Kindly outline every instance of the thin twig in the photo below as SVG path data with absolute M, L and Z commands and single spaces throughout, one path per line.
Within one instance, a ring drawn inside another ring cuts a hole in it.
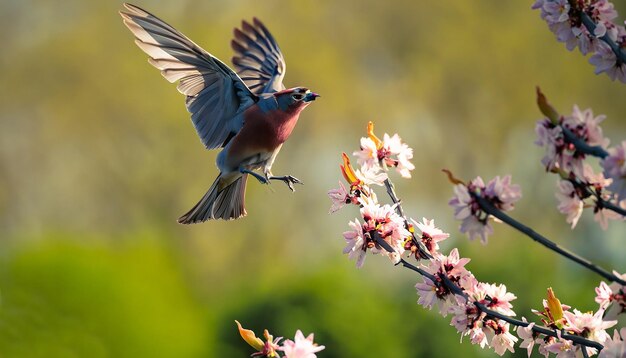
M 434 283 L 436 282 L 436 277 L 428 272 L 413 265 L 402 258 L 401 258 L 399 262 L 395 264 L 397 265 L 401 265 L 400 264 L 404 267 L 416 272 L 430 280 Z
M 597 157 L 602 159 L 606 158 L 609 154 L 605 149 L 600 146 L 591 146 L 586 143 L 578 137 L 569 129 L 565 125 L 560 125 L 562 131 L 564 135 L 564 139 L 568 142 L 574 145 L 579 152 Z
M 395 192 L 394 187 L 392 182 L 387 178 L 384 182 L 387 192 L 395 206 L 398 214 L 403 220 L 406 228 L 411 234 L 413 243 L 417 246 L 418 250 L 419 256 L 424 259 L 431 259 L 433 258 L 429 251 L 424 245 L 421 240 L 416 237 L 414 231 L 410 229 L 410 225 L 402 209 L 401 202 L 398 198 Z
M 603 199 L 600 192 L 596 190 L 592 189 L 593 185 L 588 183 L 583 180 L 579 179 L 568 179 L 575 187 L 584 190 L 585 194 L 589 196 L 593 196 L 595 199 L 597 207 L 602 208 L 613 211 L 622 216 L 626 216 L 626 210 L 614 204 L 607 200 Z
M 609 37 L 608 32 L 600 38 L 603 41 L 608 45 L 615 54 L 619 64 L 626 64 L 626 55 L 616 43 Z M 581 18 L 584 25 L 592 36 L 594 36 L 595 32 L 596 25 L 594 21 L 584 11 L 580 11 Z
M 566 249 L 544 237 L 525 225 L 517 221 L 495 207 L 487 200 L 481 196 L 475 193 L 471 193 L 472 195 L 483 210 L 487 213 L 497 218 L 526 235 L 535 241 L 541 244 L 551 250 L 569 259 L 594 272 L 612 282 L 616 282 L 622 285 L 626 285 L 626 281 L 586 259 Z
M 615 212 L 623 216 L 626 216 L 626 210 L 616 205 L 597 196 L 596 197 L 596 201 L 598 202 L 598 206 Z
M 586 349 L 583 347 L 581 347 L 581 351 L 583 356 L 583 358 L 589 358 L 589 354 L 588 356 Z

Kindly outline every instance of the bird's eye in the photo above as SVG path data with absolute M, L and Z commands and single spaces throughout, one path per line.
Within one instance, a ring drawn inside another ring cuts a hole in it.
M 304 95 L 303 94 L 295 93 L 297 94 L 293 94 L 292 97 L 294 100 L 298 100 L 298 101 L 303 99 L 304 97 Z

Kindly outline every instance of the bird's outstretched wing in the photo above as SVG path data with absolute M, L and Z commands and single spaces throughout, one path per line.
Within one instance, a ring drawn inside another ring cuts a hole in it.
M 186 106 L 191 115 L 192 121 L 204 145 L 209 149 L 220 147 L 240 129 L 243 124 L 237 115 L 255 102 L 257 98 L 233 70 L 168 24 L 143 9 L 130 4 L 124 4 L 126 11 L 120 11 L 124 23 L 136 37 L 135 43 L 149 56 L 149 63 L 160 70 L 163 76 L 172 83 L 179 81 L 177 89 L 186 96 Z
M 260 20 L 254 18 L 251 24 L 242 20 L 242 28 L 233 30 L 235 38 L 230 42 L 235 54 L 232 60 L 239 75 L 253 93 L 258 95 L 262 93 L 275 92 L 286 89 L 282 82 L 286 71 L 286 67 L 284 59 L 279 47 L 274 38 Z

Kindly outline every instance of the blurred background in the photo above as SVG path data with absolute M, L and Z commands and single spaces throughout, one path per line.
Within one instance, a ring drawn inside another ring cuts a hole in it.
M 544 173 L 541 148 L 534 145 L 534 124 L 541 117 L 535 105 L 535 85 L 539 85 L 561 113 L 570 113 L 573 103 L 609 116 L 602 126 L 614 144 L 626 138 L 624 86 L 593 74 L 593 68 L 581 54 L 565 50 L 528 2 L 472 1 L 262 1 L 190 0 L 173 2 L 144 0 L 136 4 L 158 15 L 216 56 L 230 64 L 232 28 L 245 18 L 260 17 L 277 38 L 287 62 L 286 86 L 305 85 L 324 96 L 304 112 L 291 139 L 286 143 L 273 168 L 276 174 L 293 174 L 306 183 L 293 194 L 280 182 L 269 187 L 250 181 L 247 193 L 248 218 L 182 227 L 175 220 L 197 202 L 216 176 L 215 155 L 203 148 L 191 124 L 182 96 L 147 62 L 117 13 L 123 6 L 115 1 L 1 0 L 0 11 L 0 357 L 244 357 L 252 353 L 236 332 L 235 319 L 260 334 L 266 327 L 276 336 L 292 337 L 296 329 L 315 333 L 315 340 L 326 347 L 319 357 L 349 357 L 494 356 L 460 339 L 448 319 L 416 305 L 415 275 L 378 256 L 368 257 L 362 270 L 341 253 L 347 222 L 359 214 L 352 206 L 330 216 L 327 190 L 338 186 L 340 154 L 356 150 L 368 120 L 374 120 L 378 134 L 398 132 L 415 151 L 413 180 L 394 180 L 407 213 L 414 218 L 429 217 L 451 234 L 441 251 L 459 247 L 462 256 L 473 258 L 469 267 L 481 281 L 503 283 L 519 297 L 513 304 L 518 315 L 533 319 L 530 308 L 539 308 L 547 287 L 553 287 L 563 302 L 584 310 L 597 310 L 594 298 L 599 277 L 554 255 L 506 226 L 497 225 L 487 247 L 462 236 L 447 204 L 453 190 L 440 170 L 446 167 L 463 179 L 511 174 L 525 194 L 512 215 L 557 242 L 609 268 L 625 272 L 623 224 L 614 222 L 603 233 L 587 211 L 573 232 L 556 209 L 555 177 Z

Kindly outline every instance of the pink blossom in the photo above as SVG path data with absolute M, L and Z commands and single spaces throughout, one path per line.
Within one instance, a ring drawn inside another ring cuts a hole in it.
M 518 325 L 517 332 L 518 337 L 523 340 L 520 344 L 520 348 L 527 349 L 528 358 L 531 356 L 534 344 L 540 342 L 544 339 L 538 338 L 538 334 L 535 333 L 532 329 L 535 324 L 534 322 L 525 327 L 519 326 Z M 522 319 L 524 322 L 528 322 L 523 316 Z
M 429 220 L 425 218 L 422 218 L 422 222 L 419 223 L 412 219 L 411 220 L 413 224 L 422 233 L 415 236 L 421 239 L 425 246 L 431 254 L 438 252 L 439 248 L 438 242 L 442 241 L 448 238 L 449 234 L 444 232 L 440 229 L 436 227 L 433 220 Z M 406 245 L 404 249 L 407 249 Z
M 594 208 L 594 221 L 598 222 L 603 230 L 607 230 L 608 226 L 609 220 L 623 220 L 623 217 L 619 214 L 611 210 L 604 208 L 600 207 L 600 205 L 596 205 Z
M 450 323 L 464 336 L 469 336 L 473 344 L 478 344 L 482 347 L 488 345 L 495 349 L 497 354 L 501 355 L 508 350 L 514 352 L 513 345 L 518 339 L 509 333 L 509 324 L 503 321 L 489 318 L 476 306 L 476 302 L 480 303 L 490 309 L 506 315 L 514 315 L 510 301 L 516 298 L 513 294 L 507 293 L 504 285 L 487 284 L 477 282 L 473 278 L 473 283 L 469 285 L 463 283 L 464 280 L 459 280 L 467 295 L 468 299 L 457 303 L 449 308 L 449 312 L 454 315 Z
M 486 336 L 483 330 L 483 319 L 487 316 L 479 310 L 472 302 L 469 302 L 464 304 L 451 307 L 450 312 L 454 315 L 451 321 L 451 325 L 455 327 L 462 336 L 470 336 L 471 338 L 472 344 L 480 344 L 481 348 L 489 344 Z
M 519 185 L 511 184 L 511 175 L 507 175 L 502 178 L 497 176 L 488 182 L 483 194 L 483 196 L 491 201 L 494 206 L 503 211 L 511 211 L 514 207 L 514 203 L 522 197 Z
M 487 241 L 487 236 L 494 232 L 488 220 L 494 218 L 484 212 L 476 200 L 470 193 L 481 196 L 492 204 L 496 208 L 503 211 L 509 211 L 513 209 L 515 203 L 521 196 L 520 186 L 511 184 L 511 177 L 508 175 L 501 178 L 497 176 L 485 185 L 481 177 L 478 177 L 471 181 L 468 185 L 458 184 L 454 187 L 455 196 L 449 201 L 449 205 L 454 208 L 455 218 L 462 221 L 460 228 L 461 233 L 467 233 L 470 241 L 479 236 L 484 245 Z
M 363 168 L 360 170 L 356 170 L 355 175 L 366 185 L 374 185 L 383 186 L 386 179 L 388 179 L 388 175 L 384 172 L 379 172 L 372 168 L 367 169 Z
M 612 338 L 608 338 L 604 345 L 604 349 L 599 353 L 599 358 L 622 358 L 626 357 L 626 327 L 621 329 L 619 330 L 621 331 L 615 330 Z
M 590 187 L 593 192 L 603 200 L 607 201 L 611 200 L 611 196 L 607 191 L 603 190 L 610 185 L 612 180 L 605 178 L 603 173 L 594 173 L 590 165 L 585 164 L 583 174 L 586 185 Z M 597 199 L 594 203 L 594 220 L 598 222 L 603 230 L 608 229 L 608 220 L 617 220 L 622 219 L 622 216 L 615 212 L 605 208 Z
M 556 124 L 547 118 L 538 121 L 535 130 L 537 137 L 536 144 L 546 148 L 546 155 L 541 159 L 547 171 L 556 171 L 560 169 L 567 174 L 574 173 L 575 177 L 583 177 L 583 161 L 585 157 L 585 153 L 578 151 L 573 144 L 566 141 L 564 136 L 562 127 L 566 128 L 579 139 L 589 145 L 594 146 L 600 146 L 604 148 L 609 145 L 609 140 L 604 137 L 602 129 L 598 124 L 605 119 L 605 115 L 594 116 L 590 108 L 582 111 L 575 105 L 571 116 L 564 117 L 562 116 Z
M 493 234 L 493 228 L 491 224 L 487 221 L 481 221 L 478 217 L 474 216 L 470 216 L 463 220 L 460 227 L 460 233 L 466 233 L 471 241 L 479 237 L 482 244 L 486 244 L 488 241 L 487 237 Z
M 435 304 L 439 304 L 440 312 L 445 316 L 447 313 L 447 305 L 444 309 L 444 302 L 439 303 L 437 294 L 438 292 L 438 288 L 436 284 L 432 281 L 426 278 L 423 278 L 424 282 L 420 283 L 418 282 L 415 286 L 419 298 L 418 299 L 417 303 L 425 308 L 431 309 Z
M 364 232 L 362 227 L 358 220 L 354 219 L 356 220 L 349 222 L 349 226 L 353 229 L 343 233 L 344 238 L 346 241 L 346 246 L 343 251 L 344 254 L 348 254 L 350 259 L 356 259 L 356 264 L 358 268 L 362 267 L 366 256 L 366 252 L 368 247 L 368 243 L 364 236 Z
M 360 200 L 359 203 L 363 206 L 360 210 L 363 221 L 362 225 L 358 220 L 349 223 L 352 230 L 344 232 L 343 236 L 347 244 L 343 251 L 344 254 L 348 254 L 350 259 L 357 258 L 357 267 L 362 267 L 368 249 L 374 254 L 379 253 L 390 258 L 395 264 L 399 261 L 404 250 L 404 240 L 412 234 L 404 227 L 404 221 L 395 211 L 395 206 L 385 205 L 381 206 L 372 200 Z M 395 251 L 389 252 L 384 248 L 380 246 L 372 236 L 372 232 L 375 232 Z
M 478 177 L 471 181 L 468 186 L 461 184 L 455 185 L 454 190 L 455 196 L 449 201 L 449 205 L 454 208 L 455 219 L 462 221 L 460 228 L 461 233 L 467 233 L 470 240 L 480 236 L 482 244 L 487 244 L 487 236 L 494 231 L 488 221 L 488 215 L 481 210 L 477 202 L 470 194 L 469 190 L 475 188 L 480 189 L 484 188 L 484 184 L 482 178 Z
M 479 289 L 483 291 L 485 296 L 490 298 L 489 299 L 485 298 L 485 302 L 481 302 L 490 309 L 508 316 L 513 316 L 516 314 L 512 309 L 512 304 L 509 302 L 517 298 L 514 294 L 507 292 L 505 284 L 496 285 L 496 284 L 479 283 L 480 288 Z
M 566 222 L 571 224 L 571 228 L 575 227 L 583 211 L 583 202 L 577 194 L 573 184 L 568 180 L 558 180 L 557 183 L 558 190 L 555 194 L 558 201 L 558 210 L 563 214 L 567 215 Z
M 575 358 L 576 354 L 577 346 L 571 341 L 560 338 L 552 342 L 554 343 L 542 345 L 546 352 L 556 354 L 556 358 Z M 560 330 L 559 333 L 560 336 Z
M 598 74 L 605 72 L 613 82 L 616 79 L 626 84 L 626 65 L 620 61 L 618 61 L 616 56 L 612 49 L 606 43 L 600 43 L 597 47 L 596 53 L 589 58 L 589 63 L 595 66 L 595 73 Z
M 328 195 L 332 202 L 332 205 L 328 213 L 333 213 L 337 211 L 342 208 L 346 204 L 354 203 L 353 202 L 352 198 L 349 193 L 341 182 L 339 182 L 339 188 L 328 191 Z
M 595 341 L 602 344 L 610 337 L 605 330 L 617 324 L 617 321 L 607 321 L 603 320 L 604 310 L 600 309 L 595 314 L 587 313 L 582 313 L 574 308 L 574 312 L 567 311 L 563 312 L 565 320 L 564 330 L 579 335 L 584 335 L 587 339 Z M 589 355 L 594 354 L 598 351 L 594 348 L 586 348 Z
M 360 150 L 353 153 L 353 155 L 357 157 L 357 161 L 361 168 L 366 170 L 375 169 L 379 169 L 378 156 L 378 151 L 377 146 L 373 139 L 366 137 L 362 137 L 360 140 Z
M 512 335 L 509 331 L 509 323 L 502 323 L 497 326 L 497 329 L 494 333 L 490 344 L 493 348 L 496 353 L 501 356 L 507 351 L 514 353 L 514 345 L 518 340 L 518 338 Z
M 605 190 L 611 182 L 611 179 L 605 179 L 603 173 L 594 173 L 592 168 L 588 163 L 583 163 L 583 168 L 580 177 L 570 174 L 570 179 L 557 181 L 558 190 L 555 195 L 559 202 L 558 207 L 560 212 L 567 215 L 566 221 L 574 228 L 578 221 L 585 206 L 585 199 L 590 198 L 593 204 L 589 203 L 586 207 L 593 206 L 594 216 L 595 221 L 599 222 L 602 229 L 607 230 L 609 220 L 618 220 L 623 219 L 622 216 L 609 209 L 605 208 L 604 202 L 610 201 L 613 197 L 609 192 Z
M 599 124 L 606 119 L 605 115 L 594 116 L 592 110 L 589 108 L 581 111 L 577 105 L 574 105 L 572 115 L 563 119 L 563 124 L 576 134 L 580 138 L 586 142 L 589 146 L 599 146 L 606 148 L 609 143 L 609 139 L 604 137 L 602 129 Z
M 381 141 L 373 132 L 373 122 L 368 123 L 368 137 L 361 138 L 359 151 L 355 151 L 354 154 L 358 158 L 358 162 L 364 171 L 372 170 L 376 172 L 385 171 L 389 167 L 394 167 L 402 177 L 407 178 L 411 177 L 410 171 L 416 168 L 410 161 L 413 157 L 413 150 L 406 144 L 402 142 L 398 134 L 391 136 L 385 133 Z
M 333 213 L 341 209 L 344 205 L 348 204 L 361 205 L 364 200 L 376 201 L 376 194 L 370 189 L 369 185 L 384 185 L 383 183 L 387 178 L 387 173 L 376 173 L 370 170 L 364 171 L 356 170 L 354 173 L 357 179 L 355 182 L 349 184 L 348 189 L 339 181 L 339 188 L 329 190 L 328 195 L 332 202 L 332 205 L 328 213 Z
M 412 234 L 405 228 L 404 219 L 397 214 L 395 210 L 395 206 L 385 205 L 379 205 L 375 203 L 366 203 L 360 210 L 364 221 L 363 228 L 364 232 L 368 233 L 375 230 L 385 242 L 386 241 L 395 251 L 391 253 L 376 244 L 371 247 L 373 253 L 380 253 L 390 258 L 395 264 L 400 260 L 400 256 L 404 251 L 404 240 Z
M 602 281 L 599 286 L 595 289 L 596 293 L 595 301 L 600 304 L 600 309 L 606 310 L 604 317 L 605 320 L 615 320 L 619 314 L 626 312 L 626 286 L 622 286 L 621 284 L 615 282 L 610 285 L 608 285 Z M 621 274 L 613 270 L 614 275 L 623 279 L 626 279 L 626 274 Z
M 284 341 L 283 346 L 278 349 L 282 350 L 285 354 L 286 358 L 316 358 L 316 353 L 326 348 L 324 346 L 320 346 L 313 342 L 314 338 L 314 334 L 312 333 L 305 338 L 303 334 L 300 330 L 297 330 L 294 341 L 288 339 Z
M 558 339 L 554 337 L 550 336 L 549 336 L 542 339 L 543 338 L 539 338 L 534 342 L 539 345 L 538 346 L 538 353 L 542 355 L 547 358 L 550 354 L 550 352 L 546 348 L 550 346 L 558 341 Z
M 457 248 L 453 248 L 448 256 L 440 256 L 431 260 L 427 270 L 430 274 L 446 273 L 453 282 L 457 282 L 461 277 L 470 275 L 470 272 L 464 266 L 471 261 L 469 258 L 460 258 L 460 256 Z
M 601 309 L 606 309 L 609 305 L 611 302 L 613 298 L 612 297 L 613 293 L 609 286 L 604 282 L 602 281 L 599 286 L 595 288 L 596 296 L 595 301 L 599 304 Z
M 607 0 L 599 0 L 593 1 L 590 5 L 594 18 L 598 20 L 598 22 L 602 23 L 606 25 L 607 23 L 611 22 L 618 17 L 618 13 L 614 8 L 613 4 Z
M 438 305 L 440 313 L 445 317 L 449 312 L 451 307 L 458 304 L 459 297 L 456 297 L 447 286 L 441 276 L 445 275 L 449 280 L 458 285 L 470 283 L 475 281 L 472 274 L 464 267 L 471 259 L 459 257 L 458 249 L 454 248 L 448 256 L 440 255 L 435 257 L 425 266 L 423 266 L 424 270 L 436 277 L 434 282 L 428 278 L 423 277 L 423 283 L 418 283 L 415 287 L 419 296 L 418 303 L 426 308 L 432 309 L 434 304 Z
M 394 134 L 391 138 L 386 132 L 383 138 L 383 149 L 389 152 L 389 157 L 396 156 L 396 160 L 391 159 L 388 163 L 391 163 L 391 166 L 395 166 L 397 171 L 402 177 L 407 178 L 411 177 L 410 171 L 415 169 L 415 166 L 410 161 L 413 157 L 413 149 L 406 144 L 402 142 L 398 134 Z
M 604 176 L 612 180 L 611 184 L 607 188 L 617 195 L 619 201 L 626 200 L 626 141 L 622 141 L 619 145 L 608 149 L 608 156 L 601 162 L 604 172 Z
M 545 20 L 552 24 L 556 23 L 565 22 L 569 20 L 569 14 L 570 6 L 568 0 L 555 0 L 551 1 L 546 1 L 543 5 L 543 9 L 542 9 L 545 13 Z
M 536 122 L 535 130 L 537 137 L 535 144 L 545 148 L 546 152 L 541 162 L 545 167 L 547 171 L 552 171 L 561 167 L 565 163 L 567 167 L 573 158 L 571 154 L 563 150 L 565 144 L 561 127 L 552 123 L 549 118 L 545 118 Z
M 484 292 L 473 292 L 469 294 L 469 301 L 461 305 L 456 305 L 451 307 L 450 311 L 454 316 L 451 321 L 451 325 L 453 325 L 462 336 L 469 336 L 472 344 L 478 344 L 482 347 L 489 346 L 493 348 L 497 354 L 502 355 L 508 350 L 514 353 L 514 343 L 519 340 L 509 332 L 509 324 L 501 320 L 495 320 L 487 317 L 485 313 L 481 312 L 473 302 L 485 300 Z

